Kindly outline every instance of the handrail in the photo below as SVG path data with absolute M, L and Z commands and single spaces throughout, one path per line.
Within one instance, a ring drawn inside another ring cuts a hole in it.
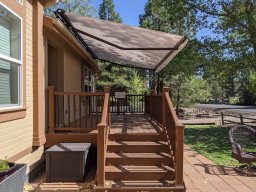
M 169 92 L 169 88 L 163 88 L 163 94 L 162 108 L 163 112 L 162 116 L 163 128 L 165 129 L 168 136 L 169 142 L 174 153 L 174 158 L 175 162 L 174 166 L 175 170 L 175 182 L 176 186 L 182 186 L 183 184 L 183 161 L 184 141 L 184 130 L 185 126 L 180 123 L 175 112 L 173 105 L 170 98 Z
M 85 92 L 56 92 L 53 94 L 58 95 L 63 95 L 61 96 L 66 95 L 70 95 L 85 96 L 104 96 L 104 93 L 99 93 Z
M 172 103 L 169 95 L 169 92 L 165 92 L 164 94 L 167 104 L 167 106 L 171 113 L 170 113 L 173 119 L 176 126 L 182 126 L 182 125 L 178 119 Z
M 109 109 L 110 105 L 109 101 L 110 93 L 110 88 L 105 88 L 104 91 L 105 92 L 103 108 L 101 121 L 97 126 L 98 131 L 97 142 L 97 185 L 100 186 L 104 186 L 105 184 L 105 169 L 106 155 L 107 147 L 108 135 L 110 128 L 110 111 Z

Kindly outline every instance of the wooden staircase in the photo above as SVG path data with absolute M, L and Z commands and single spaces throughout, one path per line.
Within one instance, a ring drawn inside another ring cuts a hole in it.
M 105 178 L 106 178 L 105 187 L 97 186 L 96 191 L 144 191 L 183 191 L 176 187 L 174 182 L 175 172 L 173 166 L 173 159 L 171 151 L 164 133 L 139 133 L 131 134 L 110 134 L 107 149 L 106 157 Z

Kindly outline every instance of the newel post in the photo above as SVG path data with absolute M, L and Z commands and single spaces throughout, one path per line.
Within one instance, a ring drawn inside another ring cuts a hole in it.
M 175 176 L 176 186 L 182 186 L 183 184 L 183 165 L 184 147 L 184 130 L 185 126 L 183 125 L 176 125 L 176 132 L 175 136 L 176 138 L 175 161 L 176 162 L 175 167 Z
M 164 129 L 166 126 L 166 93 L 169 93 L 170 88 L 168 87 L 163 87 L 162 90 L 162 124 Z
M 106 136 L 105 127 L 106 129 L 105 125 L 101 124 L 98 124 L 97 127 L 98 131 L 97 142 L 97 185 L 100 186 L 104 186 L 105 182 L 105 154 L 106 156 L 105 147 L 105 138 Z
M 104 90 L 105 96 L 107 92 L 109 95 L 109 100 L 108 113 L 108 118 L 107 121 L 108 119 L 108 123 L 109 127 L 111 127 L 111 123 L 110 110 L 110 92 L 111 88 L 109 87 L 104 87 Z
M 55 87 L 53 86 L 49 86 L 48 89 L 48 105 L 49 103 L 48 107 L 49 113 L 48 112 L 49 116 L 49 133 L 54 133 L 55 123 L 55 117 L 54 108 L 55 104 L 54 101 L 54 97 Z
M 101 123 L 97 125 L 98 132 L 97 141 L 97 185 L 100 186 L 104 186 L 105 184 L 105 168 L 106 150 L 106 146 L 107 148 L 106 141 L 106 129 L 107 127 L 110 123 L 110 117 L 108 113 L 109 113 L 109 105 L 108 108 L 103 108 L 102 115 L 106 113 L 106 111 L 108 116 L 106 117 L 108 122 L 104 122 L 104 124 L 102 121 Z M 109 87 L 105 87 L 104 90 L 104 95 L 105 95 L 104 100 L 103 107 L 104 105 L 107 94 L 108 96 L 110 92 L 110 88 Z M 107 123 L 107 125 L 105 124 L 106 123 Z M 108 98 L 109 100 L 109 97 Z

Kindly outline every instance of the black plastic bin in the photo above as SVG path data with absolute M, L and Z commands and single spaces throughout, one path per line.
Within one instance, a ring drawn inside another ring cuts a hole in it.
M 56 145 L 55 145 L 47 150 L 46 151 L 46 182 L 81 182 L 85 179 L 84 178 L 86 167 L 86 161 L 89 151 L 89 149 L 91 145 L 90 143 L 60 143 Z

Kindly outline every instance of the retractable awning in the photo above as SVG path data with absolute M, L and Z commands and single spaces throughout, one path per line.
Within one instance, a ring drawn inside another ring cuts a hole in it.
M 143 28 L 139 27 L 135 27 L 103 20 L 67 13 L 60 9 L 55 12 L 56 15 L 78 39 L 96 59 L 107 61 L 118 64 L 123 65 L 154 70 L 157 72 L 161 71 L 187 44 L 187 39 L 183 36 L 175 35 Z

